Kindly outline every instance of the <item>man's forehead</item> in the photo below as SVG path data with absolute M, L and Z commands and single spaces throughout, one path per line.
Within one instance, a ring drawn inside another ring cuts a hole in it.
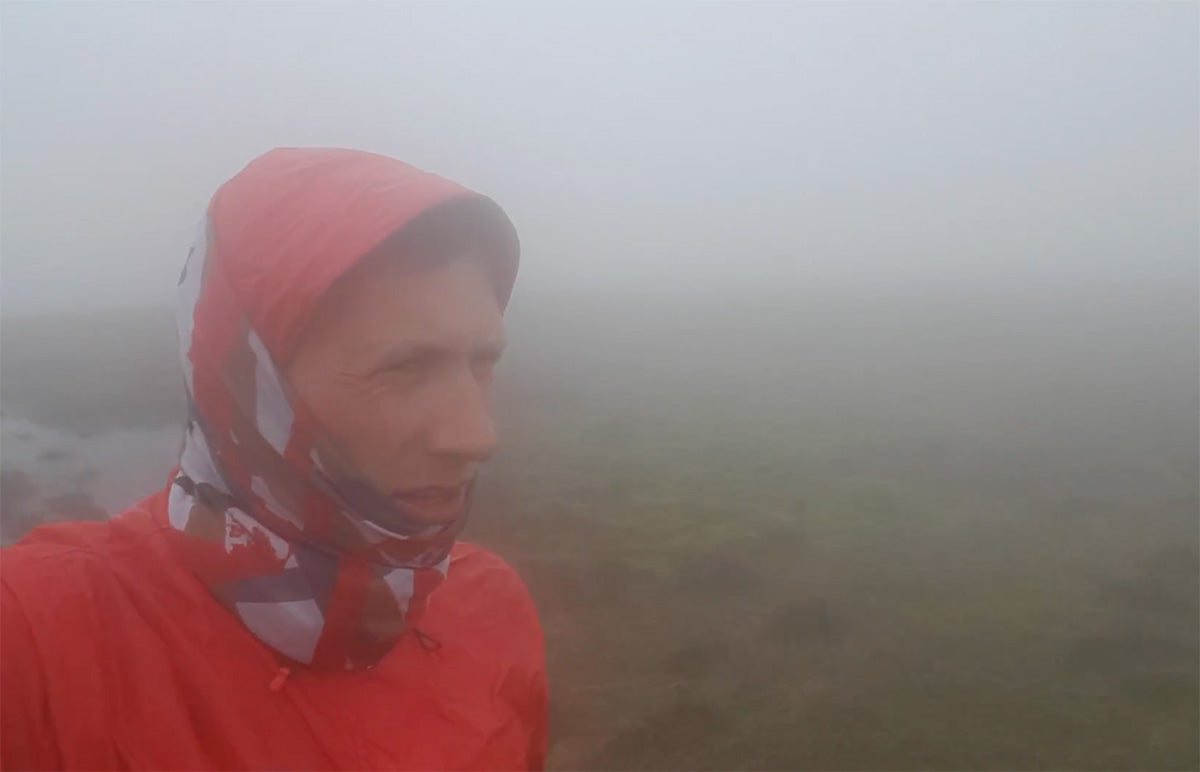
M 401 345 L 409 347 L 472 349 L 482 347 L 503 347 L 506 343 L 505 326 L 501 314 L 473 313 L 442 306 L 432 313 L 407 313 L 400 319 L 381 332 L 379 337 L 386 346 Z
M 435 348 L 473 349 L 502 346 L 504 342 L 503 316 L 488 272 L 478 259 L 466 256 L 416 269 L 397 261 L 378 261 L 347 278 L 324 303 L 315 325 L 327 326 L 324 335 L 347 338 L 346 344 L 360 350 L 377 350 L 399 346 Z

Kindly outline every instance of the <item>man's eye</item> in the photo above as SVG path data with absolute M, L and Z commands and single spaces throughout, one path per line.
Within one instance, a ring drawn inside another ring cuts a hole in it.
M 384 367 L 384 372 L 402 375 L 409 375 L 418 373 L 423 368 L 425 364 L 421 358 L 411 358 L 390 363 Z

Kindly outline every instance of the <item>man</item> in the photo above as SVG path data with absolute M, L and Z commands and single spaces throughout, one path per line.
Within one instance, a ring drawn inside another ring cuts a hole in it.
M 3 552 L 0 561 L 0 759 L 5 769 L 539 769 L 546 745 L 546 693 L 541 630 L 526 588 L 509 566 L 482 548 L 455 541 L 465 522 L 474 473 L 497 445 L 488 400 L 492 369 L 504 346 L 502 315 L 515 279 L 519 248 L 514 226 L 492 200 L 386 157 L 350 150 L 284 149 L 262 155 L 218 190 L 180 278 L 178 323 L 189 412 L 181 456 L 165 488 L 110 521 L 45 526 Z

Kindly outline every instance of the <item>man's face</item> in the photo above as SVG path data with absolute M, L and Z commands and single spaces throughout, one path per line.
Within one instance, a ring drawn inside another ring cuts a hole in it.
M 490 406 L 491 374 L 504 346 L 502 315 L 489 276 L 479 260 L 466 256 L 415 269 L 395 259 L 372 260 L 355 268 L 327 293 L 299 343 L 287 373 L 288 381 L 358 472 L 381 491 L 396 496 L 413 518 L 430 524 L 455 520 L 465 504 L 466 484 L 496 448 L 497 437 Z

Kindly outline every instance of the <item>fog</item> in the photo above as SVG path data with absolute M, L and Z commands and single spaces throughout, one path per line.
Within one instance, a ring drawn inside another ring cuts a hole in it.
M 1200 754 L 1200 8 L 1194 3 L 761 3 L 488 5 L 200 3 L 3 4 L 0 136 L 0 395 L 0 544 L 44 521 L 105 517 L 164 484 L 178 448 L 182 398 L 170 299 L 182 260 L 211 191 L 255 155 L 276 145 L 345 145 L 394 155 L 493 195 L 514 219 L 523 241 L 522 271 L 506 320 L 510 344 L 495 385 L 502 449 L 485 470 L 466 536 L 501 554 L 529 584 L 545 631 L 551 691 L 550 769 L 1197 769 Z
M 565 288 L 829 286 L 1197 285 L 1197 8 L 1191 3 L 749 4 L 474 5 L 315 3 L 100 3 L 6 3 L 3 10 L 3 295 L 3 313 L 161 303 L 168 295 L 195 223 L 213 189 L 255 155 L 274 146 L 319 144 L 358 147 L 393 155 L 467 183 L 498 198 L 518 224 L 526 248 L 521 292 Z

